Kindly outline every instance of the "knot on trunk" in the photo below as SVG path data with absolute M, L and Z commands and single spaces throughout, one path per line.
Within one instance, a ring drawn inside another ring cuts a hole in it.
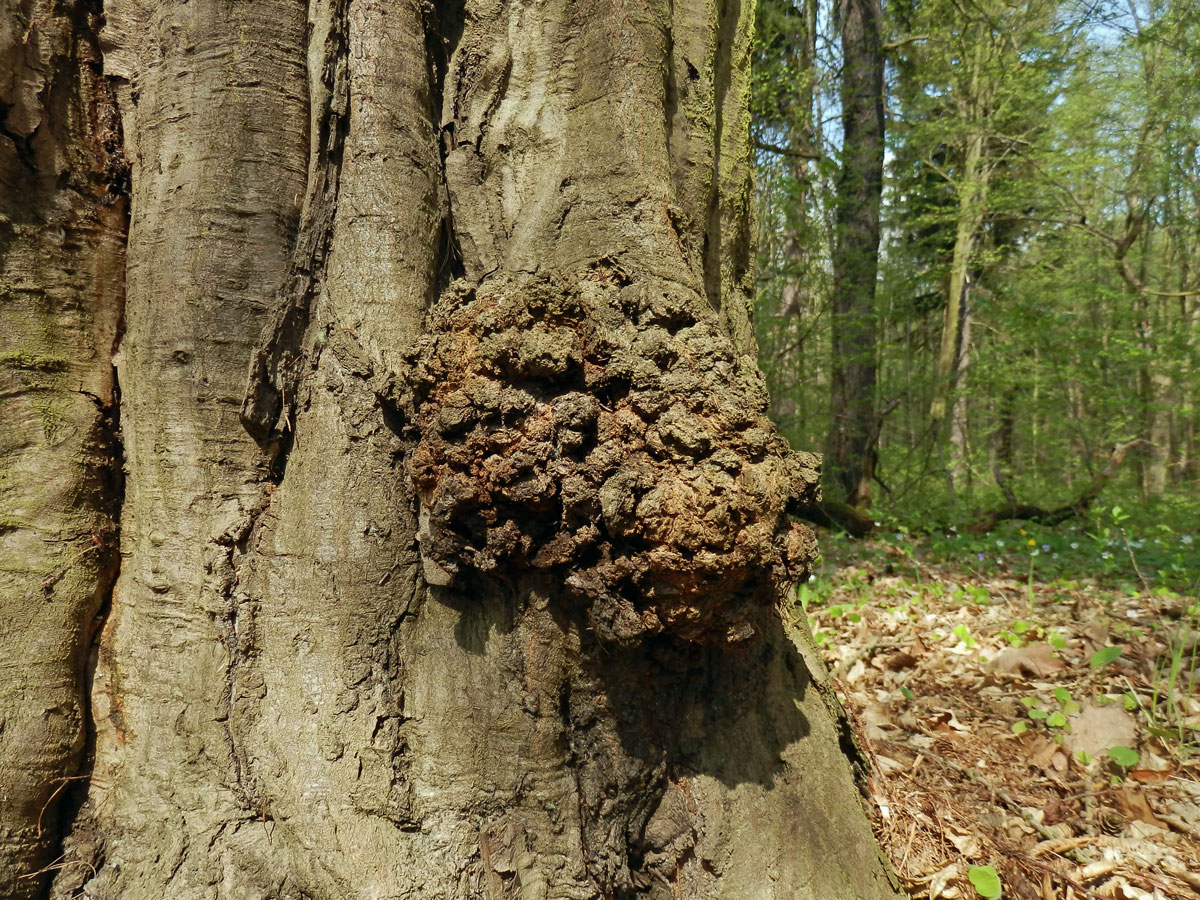
M 503 282 L 447 290 L 429 314 L 429 331 L 411 350 L 394 399 L 416 441 L 408 467 L 420 504 L 419 538 L 426 578 L 433 584 L 449 584 L 467 572 L 509 574 L 538 570 L 557 577 L 568 596 L 586 603 L 593 627 L 609 640 L 626 641 L 665 631 L 694 642 L 748 638 L 751 607 L 776 599 L 779 586 L 805 576 L 816 549 L 812 531 L 787 519 L 786 506 L 816 499 L 819 458 L 792 450 L 766 419 L 767 392 L 753 361 L 737 356 L 712 314 L 679 285 L 654 281 L 629 283 L 621 270 L 601 265 L 581 275 L 546 277 L 522 284 Z

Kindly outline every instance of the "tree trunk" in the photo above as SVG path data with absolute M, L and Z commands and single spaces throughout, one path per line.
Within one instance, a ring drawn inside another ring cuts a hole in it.
M 951 475 L 958 485 L 964 484 L 968 493 L 972 490 L 968 413 L 967 382 L 969 376 L 971 337 L 971 286 L 969 276 L 964 282 L 960 316 L 961 322 L 953 381 L 954 390 L 949 433 Z
M 947 418 L 961 330 L 962 300 L 968 280 L 970 260 L 981 221 L 987 183 L 983 157 L 983 133 L 978 131 L 967 136 L 962 179 L 958 189 L 958 203 L 955 238 L 935 372 L 934 393 L 930 414 L 934 439 L 940 442 L 944 436 L 944 424 Z
M 1015 460 L 1018 389 L 1016 385 L 1011 385 L 1004 390 L 1000 397 L 997 418 L 997 423 L 992 435 L 992 445 L 994 456 L 993 470 L 999 487 L 1009 495 L 1006 486 L 1010 484 L 1016 469 Z
M 1180 418 L 1181 422 L 1179 476 L 1180 481 L 1200 478 L 1200 404 L 1195 393 L 1200 380 L 1200 303 L 1195 296 L 1180 298 L 1180 319 L 1185 338 L 1185 352 L 1180 380 L 1181 398 Z
M 820 247 L 812 245 L 818 233 L 814 220 L 812 160 L 819 145 L 814 106 L 816 91 L 817 0 L 803 0 L 798 14 L 803 23 L 798 44 L 794 49 L 796 70 L 794 111 L 792 120 L 788 122 L 787 148 L 791 155 L 786 159 L 787 171 L 794 184 L 794 191 L 788 194 L 788 208 L 785 217 L 787 230 L 782 253 L 788 274 L 780 293 L 780 316 L 802 318 L 808 314 L 814 292 L 813 277 L 814 255 L 819 255 Z M 803 354 L 798 350 L 792 356 L 793 370 L 803 367 Z
M 777 608 L 816 550 L 810 532 L 787 521 L 787 506 L 814 498 L 816 458 L 791 452 L 765 421 L 766 393 L 752 359 L 748 64 L 752 6 L 735 4 L 514 3 L 254 2 L 111 0 L 101 34 L 91 5 L 19 3 L 27 34 L 4 33 L 4 69 L 53 136 L 23 141 L 9 104 L 1 146 L 6 335 L 29 325 L 31 363 L 7 366 L 4 401 L 25 430 L 4 457 L 5 551 L 18 561 L 5 584 L 5 671 L 20 657 L 29 680 L 0 695 L 3 745 L 0 888 L 6 896 L 141 898 L 880 898 L 897 896 L 855 792 L 852 736 L 810 642 L 784 625 Z M 90 626 L 111 582 L 118 485 L 109 477 L 113 362 L 119 374 L 125 481 L 120 513 L 120 567 L 90 673 Z M 128 241 L 122 252 L 123 201 L 113 194 L 107 83 L 114 87 L 130 169 Z M 27 228 L 10 227 L 25 184 L 43 184 Z M 76 774 L 86 774 L 61 817 L 47 798 Z M 24 473 L 60 472 L 53 489 L 31 485 Z M 31 89 L 32 72 L 53 73 L 55 90 Z M 123 294 L 124 336 L 110 354 Z M 91 731 L 78 703 L 90 691 Z
M 91 4 L 6 0 L 0 3 L 0 618 L 0 895 L 17 899 L 36 896 L 47 878 L 31 875 L 53 862 L 65 801 L 74 797 L 88 738 L 86 724 L 87 658 L 99 613 L 115 573 L 119 459 L 112 360 L 122 302 L 122 256 L 126 209 L 117 123 L 100 68 L 95 33 L 99 17 Z
M 875 462 L 876 323 L 874 306 L 880 235 L 880 210 L 884 157 L 883 57 L 881 36 L 882 16 L 879 0 L 844 0 L 840 7 L 843 60 L 842 80 L 843 160 L 837 188 L 837 230 L 833 260 L 834 282 L 832 310 L 831 427 L 825 461 L 828 482 L 852 505 L 869 506 Z
M 1142 357 L 1139 374 L 1139 384 L 1146 439 L 1146 444 L 1140 459 L 1142 497 L 1147 500 L 1160 500 L 1165 494 L 1169 469 L 1171 436 L 1170 421 L 1172 380 L 1159 357 L 1162 351 L 1161 327 L 1163 298 L 1152 299 L 1143 293 L 1134 293 L 1132 299 Z M 1145 284 L 1145 271 L 1140 280 Z

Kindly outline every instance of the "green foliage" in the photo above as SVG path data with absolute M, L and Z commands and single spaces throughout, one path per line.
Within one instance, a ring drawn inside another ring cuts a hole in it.
M 995 868 L 989 865 L 987 866 L 970 866 L 968 874 L 968 878 L 979 896 L 988 900 L 1001 897 L 1002 893 L 1002 885 L 1001 880 Z
M 1107 749 L 1107 756 L 1118 766 L 1124 768 L 1131 768 L 1137 765 L 1140 756 L 1137 751 L 1127 747 L 1121 746 L 1114 746 Z
M 1117 659 L 1123 653 L 1122 648 L 1113 646 L 1109 646 L 1096 651 L 1090 659 L 1089 663 L 1092 668 L 1100 668 Z
M 876 504 L 880 521 L 963 526 L 1014 498 L 1050 509 L 1071 504 L 1102 480 L 1101 503 L 1119 506 L 1128 523 L 1106 515 L 1086 520 L 1096 553 L 1067 545 L 1082 542 L 1071 527 L 1036 531 L 1069 536 L 1062 544 L 1032 535 L 1051 549 L 1023 557 L 1024 579 L 1075 569 L 1087 557 L 1107 576 L 1181 587 L 1196 579 L 1191 548 L 1177 543 L 1200 514 L 1200 161 L 1195 136 L 1200 128 L 1200 20 L 1183 0 L 1136 0 L 1126 11 L 1050 0 L 989 0 L 963 7 L 944 0 L 901 0 L 884 5 L 890 18 L 888 160 L 877 316 L 882 325 L 877 354 L 881 419 L 877 470 L 884 486 Z M 820 449 L 831 426 L 829 308 L 833 171 L 837 169 L 836 41 L 822 33 L 834 24 L 827 5 L 818 13 L 804 0 L 760 0 L 754 103 L 759 148 L 759 289 L 756 324 L 776 420 L 796 446 Z M 953 443 L 931 431 L 929 414 L 950 263 L 959 225 L 970 230 L 967 313 L 952 399 L 961 432 Z M 1121 530 L 1138 525 L 1145 534 L 1153 517 L 1172 529 L 1132 548 L 1143 573 L 1134 572 Z M 981 168 L 968 179 L 964 148 L 978 135 L 983 139 Z M 1114 446 L 1142 438 L 1110 476 L 1101 479 Z M 981 569 L 1003 554 L 980 544 Z M 791 156 L 762 148 L 803 149 L 807 155 Z

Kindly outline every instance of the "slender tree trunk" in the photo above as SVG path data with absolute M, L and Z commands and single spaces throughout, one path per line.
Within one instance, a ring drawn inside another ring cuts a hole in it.
M 930 414 L 935 440 L 944 440 L 944 424 L 947 418 L 961 328 L 963 295 L 967 284 L 970 261 L 980 223 L 987 185 L 983 159 L 984 135 L 978 131 L 968 136 L 961 180 L 958 190 L 958 208 L 948 287 L 935 370 L 934 393 Z
M 1197 401 L 1196 388 L 1200 381 L 1200 303 L 1195 296 L 1180 298 L 1181 327 L 1184 333 L 1186 350 L 1180 379 L 1182 400 L 1180 412 L 1181 426 L 1179 471 L 1181 480 L 1200 478 L 1200 435 L 1197 428 L 1200 423 L 1200 405 Z
M 1144 459 L 1143 474 L 1143 496 L 1149 500 L 1162 498 L 1166 492 L 1172 443 L 1171 414 L 1172 407 L 1171 398 L 1173 384 L 1170 375 L 1161 369 L 1161 363 L 1152 362 L 1147 364 L 1143 373 L 1143 397 L 1147 439 L 1149 443 Z
M 965 482 L 967 491 L 971 491 L 971 481 L 967 386 L 970 365 L 971 321 L 970 282 L 964 283 L 961 313 L 961 325 L 953 378 L 954 398 L 951 414 L 949 439 L 951 452 L 950 463 L 952 477 L 960 484 Z
M 1018 388 L 1010 385 L 1000 396 L 996 419 L 996 427 L 992 434 L 991 451 L 993 458 L 993 469 L 997 484 L 1010 502 L 1015 502 L 1011 489 L 1011 483 L 1016 467 L 1015 457 Z
M 1128 285 L 1137 322 L 1138 337 L 1142 355 L 1139 379 L 1142 412 L 1147 445 L 1140 457 L 1142 495 L 1147 500 L 1161 499 L 1166 489 L 1171 440 L 1170 415 L 1170 397 L 1172 380 L 1160 355 L 1163 341 L 1161 336 L 1162 298 L 1151 299 L 1145 292 L 1136 291 L 1132 285 Z M 1140 283 L 1145 285 L 1147 252 L 1143 250 L 1138 277 Z M 1149 242 L 1149 230 L 1142 230 L 1141 235 L 1144 244 Z
M 790 123 L 787 148 L 793 155 L 788 158 L 788 173 L 795 185 L 785 219 L 789 223 L 782 254 L 790 273 L 781 291 L 780 302 L 780 315 L 803 317 L 809 306 L 813 291 L 809 281 L 812 271 L 812 257 L 819 248 L 812 245 L 813 229 L 812 176 L 809 155 L 814 153 L 818 140 L 814 114 L 817 22 L 817 0 L 803 0 L 800 12 L 803 22 L 802 39 L 796 51 L 796 67 L 798 71 L 794 121 Z M 803 364 L 803 354 L 795 354 L 795 362 Z
M 801 21 L 795 32 L 799 38 L 791 49 L 795 60 L 795 96 L 788 125 L 786 171 L 791 183 L 783 193 L 783 244 L 781 252 L 784 280 L 780 293 L 779 312 L 782 333 L 778 342 L 777 367 L 780 390 L 772 390 L 772 420 L 779 423 L 807 423 L 806 390 L 796 388 L 812 377 L 806 346 L 807 334 L 822 311 L 819 271 L 824 244 L 814 192 L 812 161 L 821 143 L 815 120 L 817 12 L 817 0 L 802 0 L 800 8 L 792 12 Z
M 47 353 L 78 353 L 48 394 L 24 380 L 55 365 L 11 367 L 8 400 L 26 429 L 4 466 L 64 473 L 53 494 L 18 494 L 3 547 L 24 566 L 5 598 L 4 654 L 47 663 L 0 706 L 1 740 L 40 741 L 15 768 L 3 756 L 3 835 L 0 892 L 98 898 L 508 898 L 677 897 L 880 898 L 897 896 L 870 833 L 847 754 L 853 740 L 811 644 L 779 618 L 785 584 L 803 573 L 816 547 L 784 511 L 815 494 L 816 458 L 790 451 L 768 426 L 750 327 L 749 5 L 579 3 L 251 2 L 112 0 L 98 41 L 89 6 L 60 24 L 73 39 L 52 70 L 78 109 L 103 108 L 114 85 L 130 165 L 130 219 L 122 277 L 123 204 L 109 193 L 108 120 L 54 109 L 77 153 L 28 164 L 0 143 L 4 209 L 11 222 L 13 172 L 60 191 L 64 164 L 92 191 L 46 198 L 28 230 L 11 229 L 5 255 L 5 324 L 42 315 Z M 113 574 L 107 542 L 118 503 L 110 466 L 111 345 L 123 290 L 125 331 L 116 357 L 126 472 L 117 578 L 90 677 L 85 666 L 91 625 Z M 88 773 L 63 815 L 40 809 L 63 778 Z M 37 418 L 40 399 L 70 400 L 62 431 Z M 86 742 L 79 692 L 90 691 L 93 738 Z M 53 879 L 25 877 L 62 850 Z M 51 558 L 41 534 L 63 536 Z
M 879 0 L 844 0 L 840 7 L 843 59 L 841 92 L 843 111 L 843 162 L 837 189 L 837 222 L 832 313 L 831 402 L 832 420 L 825 461 L 828 482 L 852 505 L 869 507 L 875 462 L 876 322 L 874 306 L 880 235 L 880 209 L 884 154 L 883 55 L 881 40 L 882 15 Z

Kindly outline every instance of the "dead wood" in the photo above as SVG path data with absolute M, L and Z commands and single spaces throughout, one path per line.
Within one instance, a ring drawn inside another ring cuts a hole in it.
M 985 534 L 993 530 L 1002 521 L 1017 519 L 1047 525 L 1056 525 L 1085 513 L 1118 471 L 1130 449 L 1148 442 L 1141 438 L 1115 445 L 1104 467 L 1075 499 L 1068 503 L 1052 508 L 1017 502 L 1010 488 L 998 477 L 998 481 L 1009 502 L 982 515 L 965 529 L 974 534 Z

